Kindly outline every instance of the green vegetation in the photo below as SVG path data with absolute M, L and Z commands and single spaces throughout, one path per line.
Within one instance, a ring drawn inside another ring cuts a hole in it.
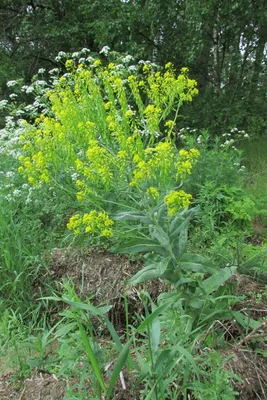
M 57 391 L 48 394 L 51 398 L 68 399 L 226 399 L 266 399 L 267 275 L 267 186 L 266 123 L 263 118 L 264 68 L 262 56 L 265 33 L 263 4 L 253 7 L 240 1 L 220 4 L 201 2 L 197 14 L 193 2 L 170 2 L 168 18 L 162 2 L 121 1 L 103 2 L 100 13 L 100 2 L 48 2 L 44 5 L 23 1 L 4 1 L 1 6 L 3 22 L 9 15 L 17 15 L 0 33 L 3 58 L 3 99 L 1 103 L 3 128 L 0 132 L 0 373 L 10 385 L 3 388 L 4 396 L 15 397 L 13 390 L 19 390 L 19 399 L 30 398 L 25 379 L 32 377 L 31 383 L 40 374 Z M 25 55 L 19 68 L 20 46 L 14 46 L 18 40 L 25 45 Z M 40 69 L 40 59 L 58 67 L 50 70 Z M 32 39 L 49 26 L 53 27 L 45 38 Z M 71 54 L 81 43 L 93 46 Z M 54 62 L 54 43 L 62 47 Z M 226 12 L 231 8 L 234 18 L 230 24 Z M 114 18 L 109 25 L 106 21 L 108 10 Z M 174 38 L 182 32 L 184 36 L 174 45 Z M 135 61 L 141 57 L 154 61 Z M 189 51 L 188 40 L 195 44 Z M 109 45 L 97 53 L 103 43 Z M 124 53 L 127 48 L 135 57 Z M 31 53 L 37 63 L 31 64 Z M 48 398 L 38 391 L 39 398 Z M 40 25 L 33 24 L 40 17 Z M 204 35 L 203 21 L 207 21 Z

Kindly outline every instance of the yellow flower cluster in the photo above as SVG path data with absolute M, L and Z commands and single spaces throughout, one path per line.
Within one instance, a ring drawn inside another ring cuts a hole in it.
M 113 232 L 111 227 L 114 225 L 114 221 L 111 220 L 105 212 L 98 212 L 95 210 L 90 211 L 90 212 L 83 215 L 77 214 L 72 216 L 69 221 L 67 225 L 68 229 L 73 231 L 77 235 L 83 232 L 89 233 L 91 235 L 96 235 L 102 237 L 110 238 Z
M 184 101 L 190 101 L 197 93 L 196 82 L 188 78 L 188 69 L 184 67 L 178 77 L 172 64 L 168 63 L 163 72 L 157 71 L 147 62 L 143 69 L 143 76 L 137 72 L 120 71 L 113 62 L 106 67 L 102 65 L 101 60 L 95 60 L 92 66 L 80 65 L 77 69 L 73 60 L 66 60 L 66 67 L 70 74 L 61 78 L 48 93 L 53 117 L 41 115 L 32 125 L 28 124 L 22 137 L 23 150 L 19 170 L 34 186 L 41 182 L 47 183 L 64 179 L 75 188 L 78 201 L 85 201 L 87 207 L 97 199 L 105 200 L 113 195 L 114 203 L 119 202 L 122 191 L 121 187 L 125 188 L 124 196 L 134 196 L 137 188 L 143 188 L 145 196 L 155 201 L 164 190 L 176 185 L 178 179 L 183 179 L 190 173 L 199 155 L 196 149 L 178 151 L 171 136 L 174 129 L 179 108 Z M 95 211 L 84 215 L 72 215 L 67 227 L 77 233 L 84 231 L 109 236 L 112 225 L 105 225 L 104 215 Z
M 175 164 L 175 166 L 177 173 L 177 178 L 184 179 L 187 175 L 191 173 L 193 167 L 197 161 L 198 158 L 200 154 L 198 150 L 197 149 L 193 149 L 187 150 L 183 149 L 179 151 L 179 156 L 180 156 L 178 160 Z
M 33 185 L 37 185 L 39 182 L 50 183 L 50 178 L 49 173 L 47 168 L 47 162 L 46 158 L 40 150 L 38 153 L 33 154 L 31 158 L 30 157 L 20 156 L 19 161 L 21 165 L 18 168 L 18 172 L 24 175 L 28 175 L 28 182 Z
M 146 192 L 148 198 L 153 200 L 157 200 L 159 196 L 159 190 L 158 192 L 157 188 L 153 187 L 149 187 Z
M 77 195 L 77 200 L 84 200 L 89 193 L 87 188 L 96 187 L 104 187 L 107 191 L 111 184 L 113 177 L 113 173 L 111 168 L 114 163 L 114 159 L 110 153 L 105 149 L 99 145 L 97 141 L 89 141 L 89 147 L 86 153 L 87 158 L 86 162 L 81 161 L 80 159 L 76 159 L 75 163 L 77 171 L 86 178 L 86 183 L 80 180 L 76 181 L 76 184 L 80 189 Z
M 144 150 L 144 156 L 135 155 L 133 159 L 136 165 L 135 169 L 133 171 L 133 178 L 130 184 L 132 186 L 139 186 L 144 183 L 147 183 L 150 178 L 160 186 L 160 182 L 166 183 L 172 180 L 174 175 L 178 179 L 184 179 L 191 171 L 199 156 L 199 151 L 195 149 L 185 150 L 180 150 L 178 154 L 173 143 L 165 141 L 159 143 L 154 147 L 149 147 Z
M 181 209 L 186 207 L 190 205 L 192 197 L 192 195 L 190 194 L 185 193 L 182 189 L 178 191 L 173 191 L 164 197 L 164 201 L 168 208 L 168 212 L 169 216 L 171 216 L 180 211 Z
M 133 178 L 130 184 L 132 186 L 138 186 L 146 181 L 151 178 L 159 182 L 160 180 L 164 181 L 170 174 L 175 156 L 175 148 L 172 142 L 159 142 L 154 148 L 148 147 L 144 152 L 144 159 L 139 156 L 135 156 L 134 160 L 136 163 L 136 167 L 133 172 Z

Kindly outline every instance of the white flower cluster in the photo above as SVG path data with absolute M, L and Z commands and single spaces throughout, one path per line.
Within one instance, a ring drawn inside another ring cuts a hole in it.
M 4 107 L 5 109 L 8 104 L 8 100 L 1 100 L 0 103 L 0 110 L 4 109 Z
M 104 56 L 108 56 L 110 49 L 110 47 L 109 46 L 105 46 L 100 50 L 99 54 L 103 54 Z
M 66 53 L 62 51 L 61 50 L 55 58 L 55 61 L 58 62 L 64 61 L 63 60 L 68 58 L 69 55 Z
M 13 86 L 17 85 L 18 82 L 15 80 L 10 80 L 12 81 L 8 81 L 6 85 L 8 86 L 6 87 L 15 87 Z

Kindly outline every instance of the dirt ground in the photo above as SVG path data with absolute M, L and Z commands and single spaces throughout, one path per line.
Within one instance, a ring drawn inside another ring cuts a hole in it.
M 128 297 L 130 315 L 136 313 L 143 313 L 142 304 L 139 297 L 139 286 L 130 287 L 125 286 L 123 282 L 130 278 L 141 266 L 135 263 L 131 263 L 126 257 L 112 254 L 105 251 L 93 250 L 79 251 L 55 249 L 50 256 L 51 263 L 50 276 L 58 289 L 62 288 L 62 283 L 64 279 L 73 281 L 77 292 L 81 298 L 94 296 L 92 301 L 97 305 L 105 303 L 113 305 L 112 311 L 109 317 L 118 330 L 125 323 L 124 302 L 122 292 Z M 236 381 L 235 386 L 239 393 L 239 400 L 267 400 L 267 359 L 257 355 L 255 349 L 251 343 L 244 343 L 240 348 L 229 345 L 228 349 L 224 351 L 223 355 L 230 358 L 225 367 L 231 370 L 241 378 L 242 382 Z M 8 370 L 0 375 L 0 400 L 72 400 L 64 397 L 67 384 L 65 380 L 59 380 L 53 375 L 37 371 L 28 379 L 14 383 L 13 372 Z M 255 292 L 259 294 L 264 293 L 264 286 L 250 278 L 236 275 L 237 295 L 246 294 L 247 298 L 236 305 L 238 310 L 250 314 L 254 318 L 260 320 L 267 317 L 267 298 L 263 296 L 255 298 Z M 160 280 L 155 280 L 147 285 L 148 292 L 155 298 L 163 291 L 167 289 L 166 285 Z M 119 385 L 117 390 L 116 399 L 134 399 L 129 390 L 125 390 Z M 262 350 L 266 351 L 266 343 L 260 344 Z M 92 398 L 88 393 L 88 400 Z

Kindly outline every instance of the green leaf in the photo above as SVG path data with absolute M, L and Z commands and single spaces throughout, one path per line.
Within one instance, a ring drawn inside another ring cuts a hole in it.
M 251 318 L 246 316 L 240 312 L 236 311 L 233 311 L 232 313 L 234 318 L 236 319 L 238 323 L 246 329 L 249 328 L 255 329 L 259 327 L 261 324 L 262 323 Z
M 190 352 L 183 347 L 178 344 L 176 345 L 175 345 L 172 351 L 172 356 L 173 354 L 174 356 L 177 351 L 185 357 L 190 363 L 196 374 L 199 375 L 200 372 L 199 368 L 198 368 L 194 358 L 190 353 Z
M 58 338 L 59 337 L 63 337 L 67 335 L 73 328 L 76 328 L 77 330 L 77 323 L 75 322 L 71 322 L 73 323 L 65 324 L 56 331 L 56 335 L 54 335 Z
M 187 278 L 183 277 L 181 278 L 175 283 L 175 287 L 178 287 L 184 284 L 195 282 L 195 280 L 191 278 Z
M 196 309 L 200 309 L 203 305 L 204 304 L 204 300 L 202 300 L 197 298 L 193 298 L 193 299 L 189 301 L 189 306 Z
M 171 354 L 171 350 L 170 349 L 166 349 L 162 351 L 158 357 L 155 362 L 154 368 L 155 372 L 160 370 L 162 367 L 165 361 L 167 361 L 169 359 Z M 171 361 L 173 361 L 173 358 L 171 358 Z
M 190 262 L 201 264 L 205 265 L 213 269 L 217 268 L 209 259 L 203 256 L 197 254 L 191 253 L 186 253 L 182 256 L 181 261 Z
M 71 301 L 66 298 L 63 295 L 62 300 L 62 301 L 69 305 L 74 309 L 84 310 L 89 312 L 95 315 L 102 316 L 108 312 L 112 307 L 113 306 L 108 306 L 98 307 L 92 306 L 92 305 L 81 302 L 75 301 Z
M 123 347 L 123 346 L 119 337 L 113 325 L 106 316 L 103 316 L 105 322 L 108 328 L 114 343 L 115 343 L 116 347 L 117 347 L 118 351 L 121 351 Z
M 116 215 L 113 219 L 118 221 L 121 220 L 137 221 L 145 224 L 149 224 L 151 223 L 151 219 L 139 213 L 141 212 L 138 211 L 131 211 L 127 212 L 121 212 Z
M 107 398 L 109 399 L 112 394 L 113 389 L 119 377 L 119 375 L 123 368 L 126 363 L 128 357 L 130 346 L 132 342 L 133 339 L 130 339 L 125 345 L 121 351 L 118 358 L 113 370 L 112 373 L 109 384 L 107 392 Z
M 99 366 L 98 361 L 94 353 L 86 334 L 84 329 L 80 323 L 81 322 L 77 321 L 77 324 L 79 328 L 82 341 L 84 347 L 88 358 L 92 366 L 92 368 L 97 379 L 102 389 L 105 393 L 107 393 L 107 389 L 104 380 Z
M 72 301 L 67 298 L 64 296 L 60 297 L 52 296 L 50 297 L 43 297 L 42 299 L 57 301 L 62 301 L 67 304 L 71 306 L 74 309 L 78 309 L 88 311 L 94 315 L 101 316 L 102 316 L 109 311 L 112 307 L 113 306 L 108 306 L 98 307 L 92 306 L 92 305 L 77 301 Z
M 168 235 L 163 230 L 159 230 L 157 227 L 153 226 L 151 226 L 150 229 L 150 234 L 152 239 L 156 239 L 163 247 L 169 246 L 170 242 Z
M 187 271 L 192 271 L 196 272 L 205 273 L 209 272 L 210 273 L 214 273 L 214 270 L 216 270 L 216 267 L 212 264 L 210 260 L 206 258 L 199 255 L 188 253 L 184 253 L 186 254 L 183 254 L 180 260 L 179 264 L 181 268 Z
M 169 258 L 164 258 L 159 262 L 153 263 L 148 265 L 141 270 L 136 273 L 131 279 L 126 282 L 127 284 L 132 285 L 142 283 L 148 280 L 154 279 L 157 278 L 162 277 L 168 266 L 169 260 Z
M 171 301 L 167 302 L 167 300 L 163 305 L 159 307 L 154 311 L 143 321 L 141 323 L 138 328 L 137 327 L 136 333 L 138 333 L 144 330 L 148 325 L 152 325 L 151 324 L 155 318 L 156 318 L 166 310 L 171 305 Z
M 187 227 L 181 231 L 179 236 L 178 243 L 178 252 L 177 256 L 180 257 L 184 254 L 187 248 L 188 236 L 188 224 Z
M 170 235 L 172 241 L 177 241 L 180 236 L 181 232 L 186 231 L 187 231 L 189 224 L 189 218 L 188 218 L 184 220 L 183 221 L 183 222 L 176 227 L 177 228 L 173 230 Z
M 152 323 L 151 334 L 152 340 L 152 344 L 154 352 L 157 352 L 159 347 L 160 341 L 161 332 L 160 327 L 160 322 L 159 317 L 158 317 L 154 319 Z M 151 301 L 152 311 L 154 311 L 158 308 L 157 307 L 153 302 L 152 299 Z
M 209 278 L 208 278 L 201 283 L 201 289 L 204 290 L 206 294 L 209 294 L 215 291 L 227 281 L 235 272 L 237 268 L 237 267 L 233 266 L 231 267 L 227 267 L 218 271 L 215 273 Z
M 112 250 L 114 253 L 127 254 L 132 254 L 144 252 L 155 252 L 164 256 L 168 255 L 167 254 L 167 253 L 163 246 L 161 245 L 157 242 L 153 240 L 149 239 L 135 239 L 123 245 Z

